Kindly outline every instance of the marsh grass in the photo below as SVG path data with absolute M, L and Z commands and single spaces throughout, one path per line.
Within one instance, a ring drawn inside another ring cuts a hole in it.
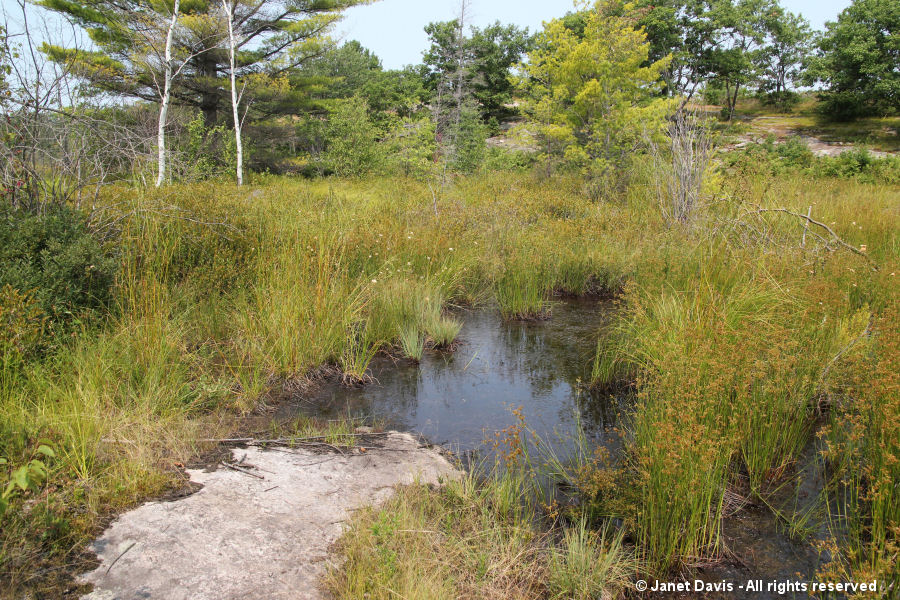
M 434 348 L 441 349 L 452 349 L 457 338 L 462 328 L 461 322 L 448 316 L 442 316 L 432 320 L 426 326 L 426 330 L 429 340 Z
M 539 266 L 533 265 L 525 265 L 508 271 L 496 279 L 494 283 L 494 294 L 499 306 L 501 314 L 507 319 L 537 320 L 549 318 L 551 313 L 551 305 L 549 300 L 550 286 L 547 281 L 542 275 Z
M 425 340 L 417 328 L 408 326 L 400 328 L 399 339 L 400 348 L 404 356 L 417 362 L 421 361 L 425 348 Z
M 724 496 L 734 477 L 746 472 L 752 493 L 764 502 L 783 482 L 811 437 L 826 392 L 826 404 L 837 400 L 823 389 L 825 376 L 839 382 L 841 417 L 823 433 L 832 439 L 828 468 L 855 475 L 842 481 L 847 499 L 846 520 L 861 532 L 841 555 L 836 573 L 886 576 L 886 561 L 896 547 L 896 514 L 896 497 L 881 486 L 881 495 L 861 492 L 888 479 L 897 448 L 893 444 L 870 445 L 887 425 L 897 421 L 897 408 L 883 401 L 875 413 L 865 399 L 870 384 L 861 384 L 859 373 L 869 372 L 871 381 L 895 385 L 857 365 L 835 373 L 834 364 L 853 363 L 855 353 L 845 354 L 848 345 L 863 354 L 866 343 L 855 345 L 875 309 L 892 313 L 883 272 L 875 272 L 851 253 L 824 251 L 821 246 L 800 247 L 797 223 L 785 218 L 765 222 L 765 238 L 727 233 L 721 222 L 712 231 L 694 230 L 695 239 L 673 248 L 670 237 L 624 292 L 621 311 L 598 348 L 592 373 L 597 386 L 628 380 L 636 387 L 637 402 L 625 428 L 626 464 L 614 477 L 640 491 L 640 496 L 625 503 L 597 498 L 598 511 L 615 511 L 634 529 L 641 555 L 652 572 L 666 572 L 678 566 L 716 558 L 720 554 Z M 815 213 L 876 260 L 897 267 L 897 212 L 889 207 L 898 192 L 885 186 L 858 187 L 843 182 L 824 185 L 813 199 L 799 184 L 783 183 L 777 197 L 767 196 L 766 202 L 812 204 Z M 896 360 L 897 353 L 889 345 L 869 350 L 884 361 Z M 737 192 L 755 195 L 763 180 L 753 180 Z M 804 531 L 805 516 L 790 520 L 792 535 Z M 863 418 L 865 433 L 848 434 Z M 882 388 L 882 398 L 897 395 Z M 885 230 L 886 222 L 893 223 L 893 233 Z M 855 450 L 862 439 L 865 452 Z M 877 372 L 893 370 L 884 364 Z M 860 380 L 858 389 L 846 386 Z
M 563 538 L 550 553 L 548 575 L 551 598 L 579 600 L 593 600 L 599 598 L 613 598 L 618 591 L 623 589 L 636 570 L 637 564 L 628 554 L 624 547 L 624 530 L 615 531 L 607 525 L 596 532 L 589 528 L 586 520 L 582 519 L 563 532 Z
M 634 573 L 636 564 L 623 546 L 621 535 L 610 530 L 595 534 L 581 521 L 572 525 L 542 525 L 528 474 L 524 469 L 504 469 L 483 477 L 471 473 L 445 483 L 439 491 L 419 484 L 400 489 L 383 507 L 366 509 L 357 514 L 339 543 L 338 551 L 345 561 L 341 567 L 333 569 L 326 580 L 329 591 L 338 599 L 418 598 L 449 599 L 617 598 Z
M 50 440 L 56 452 L 40 512 L 23 509 L 36 499 L 30 493 L 18 499 L 4 518 L 0 540 L 0 589 L 16 595 L 23 585 L 46 597 L 58 593 L 45 573 L 62 573 L 107 516 L 181 483 L 178 466 L 209 449 L 196 440 L 228 436 L 237 425 L 235 417 L 258 409 L 280 386 L 301 383 L 323 366 L 340 371 L 349 384 L 366 380 L 369 363 L 375 354 L 411 340 L 409 355 L 420 356 L 427 336 L 433 346 L 452 347 L 460 324 L 446 313 L 447 306 L 462 304 L 494 305 L 495 276 L 500 249 L 546 246 L 545 225 L 572 242 L 561 260 L 588 253 L 595 258 L 581 267 L 586 277 L 604 281 L 607 272 L 621 272 L 616 253 L 590 254 L 591 240 L 577 234 L 583 229 L 602 229 L 602 218 L 593 225 L 572 221 L 571 215 L 589 215 L 588 203 L 566 192 L 566 185 L 537 183 L 527 178 L 485 176 L 460 182 L 460 197 L 435 217 L 426 185 L 404 180 L 308 182 L 261 176 L 248 191 L 213 182 L 172 187 L 164 192 L 109 187 L 102 200 L 129 213 L 110 249 L 119 261 L 113 309 L 105 318 L 86 323 L 40 358 L 14 359 L 5 351 L 0 396 L 0 453 L 12 469 L 28 458 L 40 440 Z M 545 274 L 528 273 L 535 282 Z
M 546 316 L 553 293 L 621 292 L 621 309 L 597 358 L 595 379 L 631 382 L 637 397 L 624 422 L 625 457 L 609 464 L 585 453 L 573 479 L 585 483 L 584 514 L 620 517 L 644 569 L 657 574 L 719 555 L 724 494 L 738 471 L 747 472 L 758 495 L 777 484 L 812 433 L 811 421 L 821 406 L 830 409 L 828 464 L 847 499 L 842 509 L 853 533 L 834 553 L 833 571 L 857 579 L 888 573 L 897 549 L 900 409 L 897 405 L 896 277 L 899 243 L 896 188 L 836 180 L 776 179 L 740 173 L 710 183 L 727 197 L 790 208 L 822 220 L 881 267 L 875 274 L 861 257 L 811 241 L 801 249 L 802 223 L 778 215 L 736 226 L 747 205 L 723 201 L 708 207 L 688 229 L 667 229 L 640 177 L 621 203 L 594 203 L 583 197 L 577 180 L 485 175 L 459 180 L 435 216 L 428 187 L 408 180 L 304 181 L 262 176 L 244 191 L 214 182 L 172 187 L 164 195 L 124 188 L 108 189 L 105 202 L 140 208 L 124 225 L 114 248 L 120 263 L 114 311 L 53 346 L 43 357 L 7 361 L 0 390 L 0 454 L 14 467 L 30 456 L 41 440 L 50 440 L 56 452 L 47 488 L 17 500 L 5 517 L 0 535 L 0 588 L 14 597 L 25 586 L 52 597 L 46 574 L 61 572 L 107 516 L 178 484 L 180 464 L 208 449 L 196 440 L 229 435 L 238 416 L 259 407 L 284 382 L 302 381 L 324 365 L 358 382 L 375 353 L 407 344 L 417 356 L 427 337 L 434 345 L 451 344 L 459 330 L 446 309 L 454 304 L 497 307 L 507 319 Z M 524 483 L 499 476 L 482 481 L 463 480 L 440 492 L 416 486 L 397 496 L 389 511 L 363 511 L 344 541 L 348 567 L 338 597 L 547 597 L 552 551 L 566 536 L 548 540 L 520 507 Z M 588 539 L 613 556 L 615 536 L 597 540 L 586 533 L 568 540 L 589 556 Z M 581 561 L 558 558 L 555 569 L 576 572 Z M 871 321 L 874 333 L 840 354 Z

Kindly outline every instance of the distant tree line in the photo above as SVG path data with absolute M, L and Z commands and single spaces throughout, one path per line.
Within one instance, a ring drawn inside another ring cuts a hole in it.
M 900 4 L 894 0 L 855 0 L 824 32 L 814 33 L 807 22 L 772 0 L 656 0 L 585 2 L 538 33 L 498 22 L 484 27 L 470 27 L 464 1 L 459 18 L 426 26 L 430 44 L 418 65 L 385 70 L 377 56 L 353 40 L 339 45 L 328 35 L 345 10 L 368 0 L 41 0 L 36 4 L 60 14 L 87 33 L 91 42 L 86 48 L 45 37 L 41 44 L 8 34 L 9 26 L 1 27 L 0 97 L 5 115 L 9 178 L 19 181 L 26 154 L 12 152 L 42 122 L 42 136 L 64 115 L 77 112 L 81 123 L 114 124 L 115 138 L 129 147 L 126 153 L 99 148 L 87 129 L 77 129 L 86 149 L 117 164 L 132 160 L 127 176 L 164 182 L 234 173 L 241 182 L 244 161 L 251 170 L 350 175 L 390 169 L 421 177 L 472 170 L 489 161 L 522 164 L 523 156 L 501 155 L 484 141 L 524 115 L 547 157 L 565 155 L 568 163 L 591 164 L 592 177 L 610 184 L 610 165 L 623 162 L 645 132 L 636 131 L 639 111 L 666 112 L 702 99 L 722 105 L 722 118 L 733 119 L 739 98 L 752 93 L 765 102 L 789 108 L 802 86 L 816 86 L 822 112 L 835 120 L 900 113 Z M 28 73 L 52 71 L 59 77 L 43 87 L 56 93 L 29 94 Z M 36 63 L 27 70 L 14 69 L 26 54 Z M 580 85 L 591 80 L 599 87 L 584 91 Z M 35 174 L 42 170 L 32 164 L 25 171 Z M 40 52 L 23 52 L 22 42 Z M 616 72 L 597 71 L 613 64 Z

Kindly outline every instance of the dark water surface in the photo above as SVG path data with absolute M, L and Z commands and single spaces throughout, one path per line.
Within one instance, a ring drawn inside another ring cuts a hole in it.
M 600 329 L 612 313 L 612 303 L 592 300 L 577 300 L 556 303 L 551 320 L 535 322 L 504 322 L 495 311 L 466 311 L 454 315 L 464 323 L 459 339 L 460 345 L 454 353 L 427 351 L 420 364 L 380 357 L 373 362 L 372 373 L 378 382 L 358 389 L 329 384 L 306 402 L 303 410 L 320 417 L 336 418 L 347 415 L 377 420 L 392 428 L 420 433 L 433 443 L 444 445 L 460 453 L 490 449 L 484 442 L 497 432 L 515 424 L 517 419 L 511 411 L 520 407 L 524 421 L 544 439 L 561 441 L 574 435 L 579 421 L 588 436 L 596 440 L 608 437 L 607 429 L 615 419 L 615 411 L 608 399 L 591 396 L 581 384 L 588 382 Z
M 327 385 L 302 403 L 301 412 L 323 418 L 355 417 L 385 424 L 387 428 L 415 432 L 464 456 L 491 457 L 494 434 L 518 422 L 511 410 L 520 408 L 524 422 L 544 440 L 553 443 L 559 456 L 565 456 L 580 426 L 591 444 L 602 444 L 615 452 L 620 445 L 619 436 L 612 431 L 619 407 L 613 397 L 591 395 L 581 383 L 589 382 L 591 367 L 603 327 L 613 314 L 614 306 L 609 301 L 573 300 L 556 303 L 551 320 L 536 322 L 504 322 L 495 311 L 464 311 L 455 316 L 464 323 L 459 339 L 460 347 L 453 353 L 427 351 L 420 364 L 380 357 L 373 362 L 372 373 L 378 382 L 354 389 L 336 383 Z M 729 558 L 720 563 L 699 568 L 692 576 L 711 582 L 724 580 L 744 584 L 750 579 L 811 581 L 819 559 L 808 542 L 791 540 L 768 507 L 751 502 L 723 523 L 723 539 Z M 771 503 L 784 512 L 807 508 L 824 485 L 813 468 L 771 496 Z M 656 594 L 662 598 L 698 597 L 767 599 L 800 597 L 806 594 L 749 593 L 736 590 L 731 593 Z M 814 461 L 814 448 L 798 464 Z

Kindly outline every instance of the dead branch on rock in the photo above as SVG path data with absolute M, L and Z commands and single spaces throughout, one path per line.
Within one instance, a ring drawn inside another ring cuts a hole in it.
M 227 468 L 247 475 L 261 480 L 265 480 L 265 477 L 252 472 L 248 469 L 240 467 L 230 463 L 225 462 L 220 463 Z
M 287 437 L 270 439 L 246 438 L 213 438 L 196 440 L 196 442 L 203 443 L 234 444 L 258 446 L 263 445 L 280 445 L 301 444 L 307 442 L 319 442 L 330 439 L 341 438 L 355 438 L 379 436 L 389 436 L 394 432 L 365 432 L 355 433 L 345 433 L 330 435 L 325 435 L 296 438 Z

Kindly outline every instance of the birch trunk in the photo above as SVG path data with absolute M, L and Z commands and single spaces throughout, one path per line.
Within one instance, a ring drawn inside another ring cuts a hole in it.
M 233 24 L 234 16 L 234 4 L 229 5 L 229 0 L 222 0 L 228 20 L 231 95 L 236 147 L 236 171 L 237 183 L 240 187 L 243 183 L 243 155 L 241 133 L 241 123 L 239 115 L 239 99 L 236 87 L 235 60 L 235 41 Z
M 165 130 L 167 123 L 167 116 L 171 95 L 172 71 L 172 46 L 175 28 L 177 24 L 180 7 L 180 0 L 175 0 L 172 17 L 167 33 L 165 49 L 164 90 L 161 98 L 157 140 L 158 144 L 158 173 L 156 183 L 157 188 L 161 186 L 166 176 L 166 145 Z

